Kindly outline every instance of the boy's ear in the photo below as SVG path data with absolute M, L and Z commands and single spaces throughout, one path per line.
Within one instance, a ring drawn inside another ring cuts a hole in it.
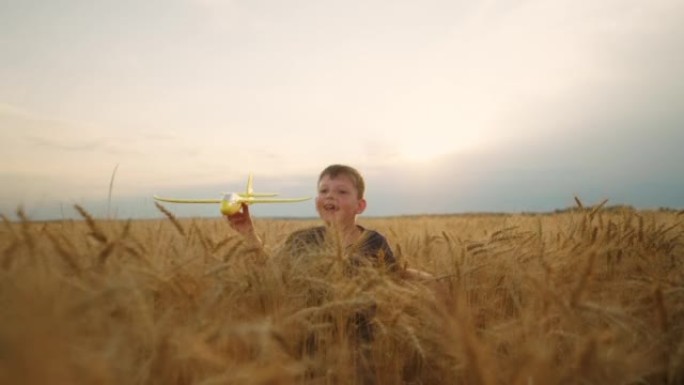
M 364 199 L 360 199 L 357 207 L 356 214 L 360 214 L 364 212 L 366 208 L 367 204 L 366 200 Z

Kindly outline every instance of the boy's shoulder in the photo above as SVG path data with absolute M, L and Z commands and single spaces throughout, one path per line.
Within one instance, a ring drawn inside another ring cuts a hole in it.
M 380 233 L 374 230 L 365 228 L 359 225 L 358 227 L 362 230 L 362 237 L 360 243 L 365 245 L 370 244 L 376 244 L 386 242 L 385 237 Z
M 369 239 L 376 240 L 386 240 L 385 236 L 376 230 L 364 228 L 360 226 L 361 227 L 363 231 L 365 236 Z
M 378 258 L 384 261 L 386 265 L 394 267 L 397 261 L 387 240 L 384 235 L 374 230 L 368 229 L 364 229 L 364 238 L 362 241 L 360 249 L 361 253 L 372 258 Z

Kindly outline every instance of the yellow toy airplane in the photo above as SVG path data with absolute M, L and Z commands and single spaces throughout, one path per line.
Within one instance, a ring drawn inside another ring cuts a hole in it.
M 238 212 L 241 208 L 242 203 L 250 204 L 257 203 L 287 203 L 304 201 L 311 199 L 310 197 L 296 198 L 269 198 L 279 195 L 276 193 L 253 193 L 253 179 L 251 173 L 248 178 L 246 192 L 242 193 L 224 193 L 222 199 L 185 199 L 163 198 L 155 195 L 154 199 L 159 201 L 177 203 L 220 203 L 220 210 L 223 215 L 232 215 Z

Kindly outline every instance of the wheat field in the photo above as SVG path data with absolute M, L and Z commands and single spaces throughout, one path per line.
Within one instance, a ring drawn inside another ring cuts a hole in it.
M 363 269 L 351 276 L 344 273 L 344 254 L 321 255 L 314 262 L 282 261 L 270 257 L 291 231 L 318 223 L 314 221 L 254 219 L 266 246 L 267 256 L 248 248 L 223 219 L 178 219 L 162 207 L 167 216 L 161 220 L 127 221 L 94 219 L 85 209 L 77 207 L 83 219 L 34 223 L 19 210 L 20 222 L 6 220 L 0 232 L 0 384 L 17 384 L 539 384 L 684 384 L 684 212 L 664 211 L 607 210 L 600 206 L 540 215 L 507 214 L 374 218 L 360 218 L 360 224 L 385 234 L 403 266 L 433 273 L 435 280 L 415 281 L 381 270 Z M 373 308 L 374 337 L 372 343 L 360 344 L 349 321 L 356 313 Z

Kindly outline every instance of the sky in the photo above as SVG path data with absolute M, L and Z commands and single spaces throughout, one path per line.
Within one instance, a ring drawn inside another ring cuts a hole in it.
M 680 0 L 562 0 L 450 1 L 356 0 L 120 0 L 0 1 L 0 213 L 12 219 L 20 206 L 31 219 L 57 219 L 77 216 L 72 206 L 79 203 L 97 217 L 152 218 L 162 215 L 154 206 L 152 194 L 185 198 L 218 198 L 222 192 L 242 191 L 248 174 L 254 173 L 255 190 L 277 191 L 283 196 L 315 196 L 318 173 L 328 164 L 341 163 L 357 167 L 367 180 L 367 216 L 485 212 L 543 212 L 572 206 L 576 195 L 588 205 L 602 201 L 641 208 L 684 207 L 684 2 Z M 316 216 L 313 202 L 253 206 L 254 216 Z M 217 206 L 165 205 L 179 216 L 217 216 Z

